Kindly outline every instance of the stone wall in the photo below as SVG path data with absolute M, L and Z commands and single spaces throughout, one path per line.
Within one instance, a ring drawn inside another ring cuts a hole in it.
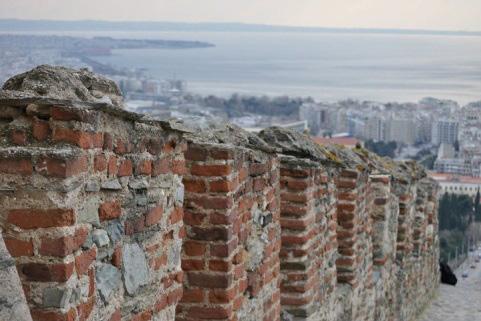
M 278 128 L 269 128 L 256 135 L 230 125 L 201 128 L 174 121 L 157 121 L 123 110 L 114 83 L 87 72 L 44 66 L 14 78 L 0 94 L 0 224 L 6 246 L 14 261 L 2 255 L 0 261 L 15 264 L 33 320 L 154 320 L 173 321 L 216 320 L 235 321 L 322 320 L 397 321 L 414 320 L 434 295 L 439 281 L 438 258 L 437 187 L 415 163 L 383 159 L 359 147 L 352 150 L 337 146 L 320 147 L 304 135 Z M 43 85 L 56 86 L 52 78 L 62 82 L 57 88 L 41 89 Z
M 78 105 L 57 101 L 21 99 L 1 102 L 3 110 L 15 111 L 13 116 L 4 112 L 1 117 L 2 147 L 0 151 L 1 222 L 7 247 L 16 260 L 17 267 L 34 320 L 118 320 L 122 318 L 147 318 L 154 316 L 159 320 L 173 320 L 176 304 L 182 293 L 182 272 L 180 262 L 182 239 L 185 232 L 182 219 L 184 158 L 186 144 L 178 134 L 165 129 L 157 123 L 142 120 L 140 116 L 129 114 L 117 109 L 93 105 Z

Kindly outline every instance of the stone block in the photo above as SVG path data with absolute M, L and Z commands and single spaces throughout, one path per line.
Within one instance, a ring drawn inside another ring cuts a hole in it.
M 121 279 L 122 275 L 120 271 L 114 265 L 101 263 L 96 266 L 96 285 L 99 292 L 103 301 L 107 303 L 111 297 L 112 293 L 113 293 L 123 284 Z
M 149 278 L 149 274 L 147 262 L 145 255 L 143 251 L 137 243 L 131 244 L 124 244 L 122 251 L 123 273 L 123 279 L 125 287 L 127 291 L 130 295 L 134 295 L 138 289 L 142 286 L 147 284 Z

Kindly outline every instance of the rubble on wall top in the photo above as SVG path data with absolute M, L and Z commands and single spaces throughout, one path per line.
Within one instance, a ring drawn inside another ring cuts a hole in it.
M 51 98 L 61 100 L 66 100 L 96 103 L 108 103 L 115 107 L 123 108 L 121 92 L 115 82 L 84 69 L 76 70 L 59 66 L 41 65 L 33 69 L 24 73 L 14 76 L 6 81 L 0 93 L 0 98 L 12 98 L 14 99 L 31 97 L 36 98 Z
M 277 149 L 270 145 L 254 133 L 249 132 L 236 125 L 228 123 L 222 124 L 210 124 L 201 127 L 196 124 L 184 124 L 184 128 L 186 129 L 184 136 L 187 140 L 198 143 L 221 144 L 226 144 L 250 149 L 255 152 L 256 151 L 272 154 L 277 152 Z
M 281 154 L 310 159 L 317 161 L 324 161 L 329 160 L 325 156 L 321 146 L 312 141 L 309 137 L 295 131 L 279 127 L 270 127 L 263 130 L 259 133 L 259 137 L 271 146 L 278 149 Z

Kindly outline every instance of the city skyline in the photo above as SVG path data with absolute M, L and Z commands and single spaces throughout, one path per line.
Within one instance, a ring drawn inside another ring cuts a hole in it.
M 49 0 L 40 2 L 32 0 L 17 0 L 0 3 L 0 19 L 32 19 L 77 20 L 140 21 L 208 22 L 234 22 L 275 25 L 317 27 L 354 28 L 384 28 L 407 29 L 451 30 L 480 31 L 481 2 L 473 0 L 466 0 L 462 2 L 451 0 L 410 0 L 406 1 L 366 0 L 361 1 L 345 0 L 335 2 L 322 0 L 305 0 L 301 2 L 290 0 L 265 0 L 261 2 L 252 0 L 239 1 L 205 0 L 200 4 L 194 0 L 178 0 L 174 2 L 163 0 L 141 0 L 137 2 L 105 0 L 100 2 L 91 0 L 79 1 L 71 1 Z

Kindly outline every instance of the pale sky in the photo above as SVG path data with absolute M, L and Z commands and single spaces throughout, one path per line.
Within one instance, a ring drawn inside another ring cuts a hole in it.
M 193 22 L 236 22 L 304 26 L 420 29 L 481 31 L 481 0 L 0 0 L 0 18 L 75 20 L 87 19 L 104 20 L 135 20 Z

